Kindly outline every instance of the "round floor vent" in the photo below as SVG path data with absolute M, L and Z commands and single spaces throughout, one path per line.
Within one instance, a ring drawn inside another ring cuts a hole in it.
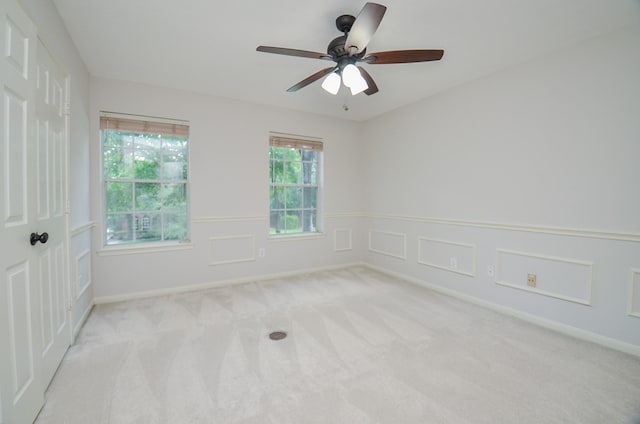
M 285 338 L 286 338 L 287 334 L 286 332 L 280 331 L 274 331 L 269 334 L 269 338 L 272 340 L 281 340 Z

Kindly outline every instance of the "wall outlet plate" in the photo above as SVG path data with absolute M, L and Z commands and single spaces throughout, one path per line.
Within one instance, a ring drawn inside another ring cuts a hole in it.
M 494 277 L 495 274 L 495 270 L 493 265 L 488 265 L 487 268 L 487 276 L 490 277 Z
M 536 287 L 537 283 L 537 276 L 534 274 L 528 274 L 527 277 L 527 285 L 531 287 Z

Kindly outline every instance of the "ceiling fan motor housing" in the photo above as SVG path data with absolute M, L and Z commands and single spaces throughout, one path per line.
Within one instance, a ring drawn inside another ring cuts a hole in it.
M 354 16 L 345 14 L 340 16 L 336 19 L 336 26 L 339 31 L 344 33 L 348 33 L 351 29 L 356 18 Z
M 332 56 L 335 61 L 339 63 L 341 59 L 351 57 L 353 59 L 350 63 L 354 63 L 363 57 L 366 53 L 366 49 L 359 53 L 353 56 L 349 56 L 347 51 L 345 49 L 345 44 L 347 37 L 347 33 L 334 39 L 330 42 L 327 48 L 327 53 Z

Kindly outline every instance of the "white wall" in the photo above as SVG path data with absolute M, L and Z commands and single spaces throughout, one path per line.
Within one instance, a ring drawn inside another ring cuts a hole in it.
M 91 223 L 89 196 L 89 93 L 89 74 L 52 1 L 32 0 L 21 0 L 25 9 L 38 28 L 39 35 L 52 54 L 69 76 L 70 117 L 69 122 L 69 174 L 70 226 L 72 233 L 70 248 L 71 253 L 69 274 L 71 279 L 74 302 L 74 323 L 78 324 L 86 314 L 92 305 L 93 295 L 91 285 L 80 294 L 76 278 L 77 272 L 75 268 L 76 258 L 72 253 L 83 250 L 86 243 L 78 233 L 87 232 L 87 228 Z
M 640 27 L 633 27 L 486 77 L 393 112 L 366 124 L 365 133 L 368 145 L 365 172 L 369 184 L 366 197 L 367 225 L 372 243 L 364 258 L 371 264 L 472 298 L 632 344 L 640 346 L 640 318 L 628 316 L 633 270 L 640 268 L 640 162 Z M 527 273 L 537 274 L 538 288 L 526 290 Z M 499 285 L 486 273 L 489 265 L 493 266 Z M 451 257 L 456 258 L 458 269 L 451 270 Z
M 93 281 L 98 301 L 125 297 L 142 292 L 172 290 L 188 286 L 225 282 L 287 272 L 345 264 L 360 260 L 362 248 L 354 244 L 351 250 L 336 250 L 334 244 L 335 229 L 350 229 L 352 234 L 359 232 L 359 217 L 354 213 L 362 211 L 362 179 L 360 128 L 358 124 L 294 111 L 144 85 L 94 78 L 91 82 L 92 166 L 92 212 L 94 221 L 103 221 L 102 213 L 99 156 L 100 152 L 98 114 L 100 110 L 188 120 L 190 124 L 190 153 L 191 245 L 189 249 L 116 255 L 102 249 L 102 223 L 94 228 L 94 247 L 97 252 L 93 266 Z M 320 137 L 324 142 L 324 238 L 289 238 L 279 241 L 268 238 L 269 191 L 268 186 L 268 140 L 270 131 Z M 235 237 L 233 243 L 240 246 L 236 252 L 224 252 L 229 242 L 219 237 Z M 213 263 L 239 259 L 243 262 L 211 265 L 211 243 L 213 243 Z M 266 248 L 266 257 L 258 257 L 258 248 Z M 218 257 L 217 253 L 231 256 Z

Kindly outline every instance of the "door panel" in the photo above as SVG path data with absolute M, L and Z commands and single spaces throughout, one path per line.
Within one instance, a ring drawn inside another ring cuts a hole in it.
M 43 294 L 47 293 L 47 299 L 43 297 L 41 319 L 42 333 L 51 335 L 51 339 L 43 346 L 42 355 L 43 381 L 47 383 L 51 380 L 71 341 L 70 318 L 67 308 L 69 295 L 68 286 L 65 282 L 67 273 L 66 249 L 67 243 L 67 223 L 64 209 L 65 205 L 66 147 L 63 88 L 66 83 L 64 74 L 42 42 L 38 42 L 36 73 L 38 77 L 36 100 L 36 127 L 38 131 L 37 156 L 39 165 L 35 171 L 37 175 L 38 211 L 36 222 L 39 232 L 47 232 L 50 238 L 46 244 L 38 244 L 37 249 L 41 256 L 46 254 L 48 259 L 45 263 L 41 261 L 43 268 L 39 272 Z
M 27 191 L 25 174 L 26 170 L 27 144 L 26 124 L 27 120 L 27 100 L 5 87 L 3 95 L 4 114 L 3 114 L 5 127 L 3 144 L 4 150 L 7 155 L 4 165 L 5 194 L 5 226 L 25 225 L 28 220 L 26 213 Z
M 29 423 L 34 420 L 44 401 L 44 392 L 40 357 L 41 343 L 39 274 L 37 270 L 37 257 L 29 241 L 29 235 L 35 228 L 35 173 L 30 162 L 35 158 L 35 56 L 37 45 L 36 28 L 15 0 L 2 0 L 0 4 L 0 63 L 0 167 L 1 171 L 0 196 L 0 340 L 3 354 L 0 358 L 0 388 L 3 421 L 9 423 Z
M 49 135 L 48 122 L 39 121 L 37 128 L 37 160 L 36 164 L 37 174 L 37 215 L 39 220 L 46 219 L 50 216 L 50 191 L 47 186 L 50 157 L 48 137 Z
M 7 270 L 7 290 L 9 301 L 9 313 L 10 333 L 8 350 L 12 358 L 11 381 L 11 393 L 18 398 L 25 392 L 36 378 L 33 357 L 31 311 L 31 296 L 29 272 L 29 267 L 27 263 L 22 263 Z

